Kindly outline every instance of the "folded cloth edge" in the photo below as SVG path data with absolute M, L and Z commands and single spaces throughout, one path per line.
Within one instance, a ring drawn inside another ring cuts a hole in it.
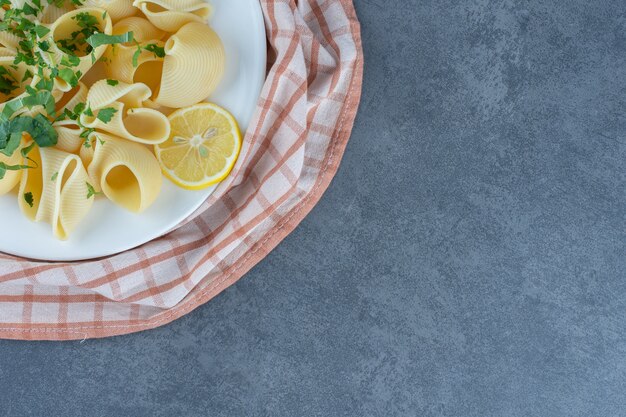
M 352 2 L 348 0 L 339 0 L 348 16 L 356 51 L 356 57 L 347 95 L 340 112 L 340 127 L 331 138 L 331 148 L 323 167 L 311 191 L 303 198 L 301 202 L 290 210 L 267 236 L 250 249 L 250 255 L 236 265 L 224 271 L 222 277 L 216 283 L 197 293 L 191 294 L 178 305 L 146 320 L 126 324 L 122 322 L 115 325 L 52 324 L 48 323 L 42 324 L 30 323 L 26 326 L 0 326 L 0 338 L 26 340 L 76 340 L 107 337 L 143 331 L 165 325 L 185 315 L 207 302 L 241 278 L 247 272 L 277 246 L 306 216 L 320 200 L 336 173 L 351 134 L 361 96 L 363 73 L 363 55 L 359 23 Z

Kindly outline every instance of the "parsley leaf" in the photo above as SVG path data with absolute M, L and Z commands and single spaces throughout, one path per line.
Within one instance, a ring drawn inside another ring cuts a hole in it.
M 80 63 L 80 58 L 75 55 L 74 55 L 68 54 L 70 55 L 64 55 L 61 60 L 61 65 L 63 65 L 67 67 L 71 67 L 78 66 Z
M 134 41 L 134 35 L 132 31 L 121 35 L 109 35 L 102 33 L 95 33 L 88 38 L 86 42 L 94 48 L 103 45 L 109 45 L 130 42 Z
M 51 123 L 43 114 L 38 114 L 34 117 L 19 117 L 12 120 L 17 126 L 14 128 L 18 131 L 27 132 L 39 147 L 50 147 L 56 145 L 58 140 L 58 135 Z
M 72 88 L 77 86 L 78 84 L 78 74 L 76 73 L 72 70 L 68 68 L 63 68 L 59 70 L 59 72 L 58 76 L 63 80 L 69 84 Z
M 138 60 L 140 56 L 142 51 L 141 47 L 138 47 L 132 58 L 132 64 L 134 68 L 138 67 Z
M 54 83 L 52 79 L 45 78 L 41 78 L 34 87 L 38 90 L 43 90 L 52 91 L 54 86 Z M 32 93 L 36 95 L 36 91 Z
M 100 120 L 105 123 L 109 123 L 114 115 L 117 111 L 116 109 L 112 108 L 104 108 L 100 110 L 99 111 L 96 117 Z
M 0 162 L 0 180 L 4 178 L 6 171 L 15 171 L 25 169 L 34 168 L 26 165 L 8 165 L 4 162 Z
M 24 5 L 21 9 L 24 15 L 29 16 L 27 15 L 37 16 L 38 12 L 37 9 L 36 9 L 27 3 L 24 3 Z
M 143 49 L 149 52 L 151 52 L 157 57 L 162 58 L 166 55 L 164 47 L 161 47 L 156 44 L 148 44 L 144 46 L 143 45 Z
M 94 16 L 86 12 L 81 12 L 71 18 L 76 20 L 78 25 L 83 28 L 88 29 L 92 29 L 98 25 L 98 19 Z
M 0 124 L 0 152 L 7 156 L 12 156 L 15 151 L 19 146 L 21 142 L 22 136 L 22 132 L 12 130 L 12 123 L 2 124 Z
M 156 44 L 152 43 L 150 44 L 142 45 L 135 41 L 135 46 L 136 44 L 137 49 L 133 55 L 132 61 L 133 67 L 137 68 L 139 58 L 143 50 L 153 53 L 157 57 L 162 58 L 166 55 L 164 47 L 161 47 Z
M 28 69 L 27 69 L 24 74 L 23 78 L 22 78 L 21 82 L 25 82 L 26 81 L 29 79 L 33 78 L 34 74 Z
M 72 17 L 81 29 L 70 34 L 68 38 L 64 39 L 60 39 L 56 41 L 57 44 L 60 49 L 69 55 L 75 54 L 79 51 L 83 53 L 88 54 L 92 52 L 93 47 L 87 43 L 87 39 L 100 31 L 98 18 L 87 12 L 81 12 Z
M 107 79 L 107 81 L 106 81 L 108 85 L 113 86 L 117 86 L 119 83 L 119 81 L 117 80 Z
M 88 182 L 86 182 L 87 190 L 88 191 L 87 195 L 87 199 L 89 199 L 92 197 L 103 194 L 102 192 L 96 192 L 95 188 Z
M 12 92 L 17 89 L 19 85 L 16 81 L 14 77 L 9 71 L 6 67 L 0 67 L 0 93 L 7 95 L 11 95 Z
M 32 208 L 34 205 L 34 198 L 32 192 L 26 192 L 28 193 L 24 193 L 24 199 L 27 204 Z
M 41 38 L 42 38 L 50 32 L 50 29 L 46 27 L 41 25 L 37 25 L 36 27 L 35 25 L 34 31 L 40 39 Z
M 74 108 L 73 111 L 76 116 L 77 117 L 73 117 L 69 116 L 74 120 L 76 120 L 80 114 L 84 111 L 86 107 L 86 103 L 80 102 L 82 103 L 78 103 Z
M 38 114 L 34 117 L 19 116 L 11 120 L 0 123 L 0 152 L 10 157 L 21 142 L 22 133 L 28 133 L 39 147 L 48 147 L 56 145 L 58 139 L 58 135 L 51 123 L 43 114 Z

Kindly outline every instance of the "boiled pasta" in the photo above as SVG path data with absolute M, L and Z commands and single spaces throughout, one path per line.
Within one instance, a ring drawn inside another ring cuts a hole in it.
M 211 5 L 203 0 L 116 0 L 52 1 L 11 0 L 8 7 L 0 8 L 0 21 L 12 30 L 0 30 L 0 195 L 17 192 L 18 204 L 23 215 L 33 221 L 50 223 L 54 236 L 66 240 L 86 217 L 95 201 L 101 195 L 120 207 L 135 213 L 146 211 L 159 196 L 163 182 L 162 165 L 152 148 L 161 144 L 167 149 L 168 167 L 177 165 L 171 158 L 179 153 L 183 163 L 205 159 L 211 165 L 217 159 L 223 165 L 236 158 L 236 152 L 225 151 L 231 138 L 226 127 L 204 129 L 194 136 L 197 121 L 189 129 L 189 137 L 172 139 L 172 123 L 167 115 L 181 111 L 208 98 L 219 83 L 225 70 L 225 52 L 220 37 L 206 24 L 213 11 Z M 200 143 L 214 139 L 220 155 L 212 154 Z M 163 142 L 177 140 L 173 148 Z M 174 167 L 184 171 L 184 165 Z M 199 178 L 206 174 L 201 169 Z
M 174 32 L 178 30 L 187 23 L 194 22 L 204 23 L 210 16 L 212 12 L 212 7 L 206 2 L 202 0 L 135 0 L 133 4 L 140 9 L 143 14 L 157 27 L 168 32 Z
M 108 60 L 106 68 L 108 77 L 130 84 L 135 83 L 143 83 L 150 87 L 152 91 L 157 92 L 160 88 L 163 69 L 163 58 L 156 56 L 148 51 L 143 50 L 137 55 L 136 60 L 137 65 L 133 65 L 133 58 L 137 51 L 136 47 L 118 45 L 115 49 L 111 48 L 107 56 Z M 164 43 L 160 41 L 153 41 L 152 44 L 163 47 Z
M 52 24 L 60 18 L 65 14 L 75 9 L 74 5 L 68 0 L 66 0 L 63 4 L 59 5 L 52 3 L 47 6 L 44 10 L 41 22 L 45 24 Z
M 167 32 L 161 30 L 156 27 L 147 19 L 140 17 L 128 17 L 121 20 L 113 25 L 113 35 L 120 35 L 129 32 L 133 32 L 135 40 L 141 43 L 146 41 L 159 40 L 166 36 Z
M 58 44 L 69 39 L 68 46 L 75 46 L 76 40 L 74 33 L 79 32 L 81 28 L 80 22 L 74 18 L 80 14 L 87 14 L 97 21 L 97 26 L 102 33 L 109 35 L 112 33 L 112 23 L 111 18 L 100 9 L 94 8 L 82 8 L 65 13 L 50 26 L 48 34 L 42 38 L 42 42 L 47 42 L 49 49 L 45 51 L 38 47 L 38 51 L 41 55 L 48 65 L 59 65 L 64 59 L 69 60 L 67 48 Z M 106 45 L 101 45 L 93 49 L 93 53 L 89 54 L 84 50 L 85 48 L 77 47 L 74 56 L 78 58 L 79 62 L 75 67 L 75 71 L 79 71 L 83 76 L 105 52 L 107 47 Z M 55 87 L 62 91 L 68 91 L 72 88 L 67 81 L 61 78 L 55 78 Z
M 0 181 L 0 195 L 4 195 L 12 191 L 15 187 L 20 181 L 22 174 L 22 170 L 11 170 L 6 173 L 2 181 Z M 19 152 L 22 148 L 23 142 L 18 149 L 10 157 L 0 152 L 0 162 L 9 165 L 17 165 L 22 163 L 22 157 L 20 152 Z
M 219 83 L 223 75 L 225 67 L 225 52 L 221 41 L 215 32 L 205 24 L 197 23 L 188 23 L 175 34 L 169 38 L 165 45 L 165 53 L 160 90 L 155 100 L 158 104 L 169 107 L 178 108 L 189 106 L 198 103 L 210 95 Z
M 136 142 L 148 144 L 156 144 L 164 142 L 169 137 L 171 128 L 167 117 L 158 111 L 142 107 L 144 101 L 148 99 L 152 94 L 149 88 L 144 84 L 130 84 L 120 83 L 115 86 L 111 86 L 104 80 L 95 84 L 90 90 L 87 99 L 91 106 L 94 115 L 83 114 L 80 118 L 81 123 L 88 128 L 97 129 Z M 112 109 L 114 113 L 109 121 L 105 121 L 98 117 L 105 109 Z
M 88 166 L 89 175 L 94 181 L 94 185 L 103 192 L 105 196 L 114 202 L 130 211 L 139 213 L 149 207 L 159 195 L 161 187 L 162 179 L 160 166 L 150 151 L 142 145 L 121 139 L 114 136 L 101 133 L 93 133 L 94 152 L 91 161 Z
M 78 156 L 52 148 L 34 148 L 30 153 L 31 162 L 35 164 L 35 168 L 24 170 L 20 185 L 20 195 L 30 195 L 32 199 L 19 199 L 20 208 L 27 217 L 35 221 L 44 221 L 52 224 L 54 236 L 63 240 L 67 238 L 89 211 L 93 203 L 93 198 L 86 198 L 88 191 L 89 178 L 85 169 Z
M 81 136 L 82 129 L 77 122 L 70 120 L 66 120 L 62 121 L 56 122 L 53 125 L 58 135 L 58 140 L 55 148 L 70 153 L 78 153 L 83 145 L 85 141 Z
M 58 100 L 56 104 L 57 111 L 61 111 L 67 109 L 71 110 L 75 108 L 79 103 L 83 103 L 87 100 L 88 90 L 87 86 L 82 82 L 78 82 L 78 85 L 71 90 L 64 93 L 62 97 Z
M 133 7 L 132 3 L 126 0 L 84 0 L 83 5 L 87 7 L 95 7 L 103 9 L 108 13 L 113 21 L 116 21 L 120 19 L 134 15 L 138 12 L 137 8 Z

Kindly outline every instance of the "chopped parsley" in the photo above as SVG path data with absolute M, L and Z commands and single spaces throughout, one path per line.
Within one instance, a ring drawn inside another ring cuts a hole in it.
M 95 188 L 88 182 L 86 182 L 87 190 L 87 199 L 89 199 L 95 196 L 103 194 L 102 192 L 96 192 Z
M 72 69 L 68 68 L 63 68 L 59 70 L 58 78 L 60 78 L 69 84 L 72 88 L 77 86 L 78 84 L 79 78 L 81 75 L 80 71 L 74 72 Z
M 5 67 L 0 67 L 0 93 L 5 94 L 3 95 L 9 96 L 16 90 L 19 88 L 19 83 L 13 74 Z
M 4 97 L 5 102 L 0 114 L 0 153 L 9 157 L 19 148 L 23 134 L 28 134 L 33 141 L 30 146 L 21 150 L 23 157 L 33 165 L 37 164 L 27 156 L 34 146 L 47 147 L 56 145 L 59 136 L 51 124 L 58 120 L 70 119 L 76 121 L 82 130 L 80 136 L 85 139 L 85 146 L 91 146 L 90 135 L 96 130 L 82 125 L 79 118 L 83 114 L 96 118 L 105 123 L 109 123 L 117 111 L 113 108 L 105 108 L 95 112 L 85 103 L 80 103 L 73 109 L 65 109 L 57 115 L 56 103 L 52 93 L 56 80 L 64 82 L 75 88 L 83 75 L 77 68 L 81 62 L 81 56 L 91 55 L 92 62 L 96 61 L 95 49 L 103 45 L 134 42 L 133 32 L 117 35 L 102 34 L 101 22 L 108 14 L 94 15 L 86 11 L 77 12 L 72 18 L 77 28 L 65 39 L 51 39 L 49 27 L 39 23 L 48 4 L 61 8 L 67 3 L 82 7 L 84 0 L 30 0 L 26 2 L 17 2 L 9 0 L 0 0 L 0 5 L 5 11 L 0 23 L 0 30 L 18 38 L 13 64 L 0 66 L 0 92 Z M 27 165 L 8 165 L 0 162 L 0 179 L 9 171 L 35 167 Z M 54 57 L 52 48 L 55 44 L 64 53 L 60 60 Z M 147 45 L 144 49 L 157 54 L 162 54 L 157 45 Z M 19 115 L 25 109 L 37 108 L 34 116 Z M 118 80 L 106 80 L 110 86 L 118 85 Z M 20 70 L 20 64 L 28 66 L 26 70 Z M 59 174 L 55 173 L 52 177 L 53 182 Z M 33 84 L 29 81 L 36 78 L 37 82 Z M 90 196 L 96 195 L 94 187 Z
M 91 47 L 95 48 L 102 45 L 111 45 L 123 43 L 130 42 L 134 41 L 134 36 L 132 31 L 121 35 L 108 35 L 101 33 L 95 33 L 88 38 L 87 42 Z
M 0 162 L 0 179 L 3 179 L 6 174 L 6 171 L 15 171 L 24 169 L 33 168 L 32 167 L 25 165 L 8 165 L 4 162 Z
M 145 44 L 147 45 L 142 45 L 135 41 L 135 44 L 137 49 L 133 55 L 132 62 L 133 66 L 137 68 L 139 58 L 144 50 L 153 53 L 156 57 L 161 58 L 165 57 L 165 49 L 153 43 Z
M 24 201 L 32 208 L 34 205 L 34 198 L 32 192 L 26 192 L 28 193 L 24 193 Z
M 64 53 L 77 55 L 77 53 L 86 54 L 90 54 L 94 48 L 88 41 L 91 37 L 100 34 L 99 29 L 100 31 L 98 18 L 86 12 L 80 12 L 71 18 L 76 21 L 80 29 L 71 33 L 70 38 L 58 40 L 56 42 L 58 46 Z
M 100 110 L 99 110 L 96 117 L 100 120 L 105 123 L 109 123 L 114 115 L 117 111 L 116 109 L 112 108 L 104 108 Z
M 58 139 L 58 135 L 47 118 L 40 113 L 33 117 L 27 116 L 19 116 L 9 120 L 0 123 L 0 152 L 8 156 L 12 155 L 21 142 L 21 137 L 24 132 L 29 134 L 37 145 L 41 147 L 48 147 L 56 145 Z

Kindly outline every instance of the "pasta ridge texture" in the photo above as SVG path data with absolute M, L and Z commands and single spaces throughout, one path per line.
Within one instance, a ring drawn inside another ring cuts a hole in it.
M 162 39 L 167 34 L 155 26 L 148 20 L 141 17 L 133 16 L 121 20 L 114 24 L 113 29 L 113 35 L 120 35 L 132 31 L 134 35 L 134 39 L 139 42 Z
M 157 110 L 142 107 L 144 102 L 152 95 L 150 88 L 142 83 L 131 84 L 121 83 L 115 86 L 108 85 L 105 79 L 96 83 L 90 90 L 87 99 L 92 108 L 94 115 L 81 114 L 80 119 L 81 123 L 86 127 L 100 130 L 135 142 L 147 144 L 156 144 L 164 142 L 169 138 L 171 131 L 170 123 L 167 117 Z M 105 108 L 115 109 L 115 111 L 110 121 L 104 122 L 97 116 Z
M 98 187 L 111 201 L 132 212 L 139 213 L 145 211 L 156 199 L 160 193 L 162 182 L 161 168 L 155 156 L 144 146 L 104 133 L 97 132 L 92 134 L 90 138 L 93 143 L 93 158 L 89 164 L 88 171 L 94 182 L 94 187 Z
M 209 27 L 205 24 L 192 22 L 185 25 L 175 34 L 169 38 L 165 45 L 165 56 L 160 90 L 155 100 L 159 104 L 167 107 L 178 108 L 190 106 L 207 98 L 214 90 L 221 80 L 225 70 L 225 53 L 223 45 L 218 35 Z
M 49 27 L 50 32 L 43 37 L 42 41 L 46 41 L 50 46 L 48 51 L 44 51 L 39 48 L 39 52 L 46 61 L 51 64 L 59 64 L 67 54 L 56 43 L 61 40 L 71 38 L 72 33 L 80 28 L 77 23 L 73 18 L 80 13 L 87 13 L 96 18 L 103 34 L 112 35 L 112 24 L 111 17 L 99 8 L 81 8 L 66 13 L 61 16 Z M 79 57 L 80 63 L 72 70 L 86 74 L 96 61 L 102 57 L 109 45 L 101 45 L 93 49 L 93 54 L 84 54 Z M 55 88 L 65 92 L 69 91 L 73 88 L 65 81 L 55 77 Z
M 87 99 L 88 90 L 87 86 L 83 83 L 79 81 L 77 86 L 71 90 L 64 93 L 62 97 L 57 102 L 56 107 L 57 113 L 66 109 L 72 110 L 80 103 L 84 103 Z
M 0 195 L 4 195 L 8 193 L 14 189 L 16 185 L 20 182 L 22 175 L 22 170 L 7 170 L 4 177 L 0 182 Z M 7 156 L 0 152 L 0 163 L 3 163 L 7 165 L 17 165 L 22 163 L 22 157 L 20 152 L 24 144 L 24 140 L 23 140 L 19 147 L 11 156 Z
M 58 20 L 62 15 L 76 9 L 69 0 L 66 0 L 60 7 L 53 3 L 47 5 L 45 9 L 41 18 L 41 22 L 45 24 L 51 24 Z
M 163 59 L 144 49 L 140 53 L 137 58 L 137 66 L 133 65 L 133 58 L 137 50 L 137 46 L 116 45 L 116 47 L 108 50 L 106 56 L 107 60 L 106 69 L 108 77 L 128 84 L 139 83 L 143 83 L 149 86 L 154 93 L 158 90 L 161 82 L 163 66 Z M 140 43 L 141 47 L 147 44 L 154 44 L 160 47 L 164 47 L 165 42 L 157 40 L 152 40 Z
M 53 232 L 56 237 L 65 241 L 69 235 L 84 218 L 92 207 L 94 199 L 89 196 L 88 187 L 89 177 L 79 157 L 53 148 L 42 148 L 34 147 L 29 155 L 38 166 L 24 171 L 21 179 L 18 202 L 21 210 L 29 219 L 36 221 L 42 221 L 52 224 Z M 31 196 L 31 204 L 23 197 L 28 194 Z
M 130 1 L 126 0 L 85 0 L 82 6 L 89 7 L 97 7 L 106 10 L 109 15 L 110 15 L 112 20 L 116 21 L 127 17 L 135 15 L 138 11 L 138 9 L 134 7 Z
M 23 133 L 20 145 L 9 157 L 0 152 L 0 163 L 25 169 L 5 171 L 0 183 L 0 195 L 17 192 L 19 209 L 30 221 L 50 223 L 55 237 L 64 241 L 87 216 L 95 200 L 95 195 L 101 192 L 113 203 L 135 213 L 143 212 L 155 202 L 161 191 L 163 176 L 161 163 L 153 153 L 153 147 L 167 141 L 172 133 L 171 123 L 166 115 L 201 102 L 212 94 L 225 73 L 226 54 L 221 39 L 206 23 L 213 13 L 212 6 L 204 0 L 70 0 L 58 1 L 10 0 L 10 7 L 0 7 L 0 22 L 10 8 L 20 9 L 7 22 L 21 30 L 0 30 L 0 111 L 9 117 L 26 116 L 18 122 L 5 124 L 15 131 L 19 125 L 37 139 L 37 147 L 29 133 Z M 119 43 L 122 35 L 133 32 L 133 41 Z M 27 145 L 30 151 L 26 157 L 21 152 Z M 27 120 L 41 114 L 47 119 Z M 201 119 L 211 123 L 211 116 Z
M 29 66 L 22 62 L 16 65 L 14 63 L 14 55 L 9 55 L 10 51 L 5 49 L 3 52 L 8 54 L 5 56 L 0 56 L 0 65 L 7 74 L 5 77 L 3 74 L 2 78 L 11 84 L 15 80 L 23 80 L 29 68 Z M 31 78 L 27 78 L 26 80 L 20 82 L 19 85 L 15 85 L 15 89 L 11 91 L 7 91 L 3 89 L 0 90 L 0 100 L 4 102 L 20 96 L 25 91 L 26 81 Z
M 186 24 L 191 22 L 206 23 L 212 14 L 212 6 L 205 1 L 201 0 L 134 0 L 133 5 L 141 10 L 142 13 L 157 27 L 168 32 L 174 32 L 178 30 Z
M 53 126 L 58 135 L 57 143 L 54 148 L 70 153 L 77 153 L 84 143 L 84 139 L 80 135 L 82 130 L 76 122 L 72 120 L 64 120 L 53 123 Z

